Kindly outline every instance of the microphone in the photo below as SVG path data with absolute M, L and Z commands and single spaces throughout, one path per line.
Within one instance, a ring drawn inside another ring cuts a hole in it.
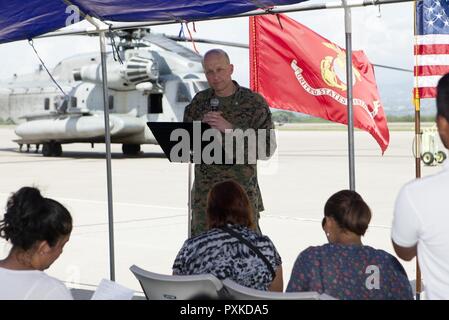
M 218 108 L 220 103 L 218 99 L 216 98 L 212 98 L 211 100 L 210 98 L 210 103 L 211 111 L 218 111 Z

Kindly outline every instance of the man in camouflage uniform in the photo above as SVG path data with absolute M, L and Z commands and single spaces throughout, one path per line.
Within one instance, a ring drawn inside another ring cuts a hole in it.
M 184 122 L 201 121 L 224 133 L 226 129 L 267 129 L 266 149 L 269 157 L 274 153 L 276 146 L 275 139 L 270 139 L 270 129 L 274 129 L 270 110 L 267 103 L 263 97 L 247 88 L 241 87 L 231 78 L 233 67 L 225 51 L 218 49 L 213 49 L 206 53 L 203 60 L 203 66 L 210 88 L 198 93 L 186 108 L 184 114 Z M 260 213 L 264 208 L 257 178 L 257 164 L 243 164 L 195 164 L 195 178 L 192 190 L 192 226 L 191 235 L 194 236 L 206 230 L 206 209 L 208 192 L 215 183 L 229 179 L 233 179 L 240 183 L 247 193 L 255 215 L 254 222 L 260 233 L 258 222 Z M 218 111 L 212 110 L 210 102 L 212 98 L 219 99 Z

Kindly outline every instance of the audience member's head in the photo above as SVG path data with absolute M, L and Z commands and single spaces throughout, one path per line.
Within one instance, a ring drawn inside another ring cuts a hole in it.
M 255 228 L 254 219 L 251 205 L 247 195 L 243 188 L 238 183 L 233 180 L 226 180 L 226 181 L 215 184 L 209 192 L 207 203 L 207 213 L 206 218 L 208 229 L 216 228 L 230 224 L 241 225 L 253 229 Z
M 43 197 L 38 189 L 33 187 L 23 187 L 8 198 L 6 209 L 3 220 L 0 221 L 0 237 L 1 237 L 11 242 L 12 248 L 8 258 L 12 259 L 17 264 L 27 269 L 45 270 L 58 258 L 70 236 L 72 229 L 72 217 L 66 208 L 57 201 Z
M 440 137 L 445 147 L 449 149 L 449 73 L 441 78 L 438 83 L 437 88 L 437 96 L 436 100 L 437 108 L 437 118 L 436 120 Z
M 324 213 L 325 217 L 323 219 L 322 226 L 330 243 L 339 242 L 342 236 L 351 236 L 354 238 L 359 238 L 365 234 L 371 219 L 371 210 L 358 193 L 350 190 L 342 190 L 332 195 L 325 204 Z

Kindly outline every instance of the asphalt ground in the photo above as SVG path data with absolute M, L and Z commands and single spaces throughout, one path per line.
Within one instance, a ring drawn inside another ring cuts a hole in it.
M 74 218 L 74 229 L 61 257 L 51 266 L 47 273 L 66 282 L 72 288 L 95 288 L 103 278 L 109 278 L 109 255 L 106 162 L 104 145 L 98 143 L 92 150 L 89 144 L 75 144 L 63 145 L 63 157 L 45 157 L 32 151 L 19 153 L 17 145 L 11 140 L 16 138 L 12 126 L 0 127 L 0 203 L 4 208 L 8 195 L 23 186 L 32 185 L 39 187 L 44 195 L 55 199 L 67 206 Z M 281 126 L 277 133 L 278 151 L 271 161 L 259 163 L 259 181 L 266 210 L 262 213 L 260 222 L 262 231 L 272 239 L 283 259 L 284 283 L 286 287 L 295 259 L 299 252 L 312 245 L 321 245 L 327 241 L 321 227 L 325 201 L 336 191 L 349 188 L 348 140 L 347 133 L 338 126 L 320 124 L 318 128 L 311 125 L 297 129 Z M 159 146 L 143 145 L 144 154 L 138 157 L 126 158 L 121 153 L 121 145 L 112 145 L 112 160 L 113 203 L 116 281 L 140 292 L 140 285 L 128 269 L 134 264 L 154 272 L 170 274 L 173 261 L 187 235 L 188 164 L 171 163 L 165 158 Z M 390 131 L 390 144 L 384 155 L 375 141 L 368 133 L 355 130 L 355 177 L 356 189 L 364 198 L 373 211 L 373 218 L 367 233 L 363 239 L 364 244 L 393 253 L 390 237 L 392 217 L 395 198 L 401 186 L 415 177 L 415 162 L 412 151 L 413 139 L 413 124 L 406 124 L 404 128 Z M 411 280 L 416 278 L 415 261 L 403 264 Z M 426 167 L 422 166 L 422 176 L 440 171 L 440 166 Z M 10 246 L 0 239 L 0 259 L 6 256 Z

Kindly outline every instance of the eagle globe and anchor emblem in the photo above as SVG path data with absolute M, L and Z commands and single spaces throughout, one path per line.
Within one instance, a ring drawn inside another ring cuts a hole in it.
M 321 71 L 321 75 L 324 82 L 331 87 L 337 88 L 343 91 L 347 91 L 347 84 L 341 79 L 346 79 L 345 72 L 346 74 L 346 56 L 345 52 L 335 45 L 330 43 L 323 43 L 323 45 L 333 50 L 337 53 L 336 57 L 331 56 L 327 56 L 321 61 L 320 65 Z M 361 80 L 361 76 L 359 72 L 352 65 L 353 75 L 353 85 L 355 86 L 356 82 Z
M 296 60 L 292 60 L 290 65 L 295 74 L 295 76 L 302 88 L 309 94 L 315 96 L 328 96 L 343 105 L 347 105 L 347 98 L 333 89 L 333 87 L 342 91 L 347 91 L 347 83 L 342 79 L 346 79 L 346 53 L 336 45 L 331 43 L 323 42 L 323 45 L 335 51 L 336 56 L 325 56 L 320 63 L 321 76 L 323 81 L 330 87 L 326 88 L 313 88 L 304 77 L 302 74 L 303 70 L 298 64 Z M 380 100 L 373 100 L 371 106 L 361 99 L 357 98 L 353 98 L 353 106 L 360 106 L 372 119 L 376 116 L 381 106 Z M 359 71 L 352 65 L 353 75 L 353 86 L 362 81 L 362 77 Z

